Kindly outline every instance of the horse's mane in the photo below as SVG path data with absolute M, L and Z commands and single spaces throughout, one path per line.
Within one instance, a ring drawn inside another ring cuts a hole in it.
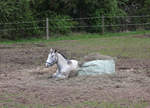
M 61 54 L 65 59 L 68 59 L 63 53 L 59 52 L 57 53 Z

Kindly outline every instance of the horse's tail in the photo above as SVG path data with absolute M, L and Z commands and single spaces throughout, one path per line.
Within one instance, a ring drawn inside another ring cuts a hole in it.
M 82 61 L 78 61 L 78 64 L 79 68 L 82 67 L 82 66 L 84 62 Z

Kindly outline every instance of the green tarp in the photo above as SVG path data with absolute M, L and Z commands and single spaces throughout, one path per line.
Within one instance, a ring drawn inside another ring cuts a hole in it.
M 78 75 L 97 75 L 106 74 L 110 74 L 115 73 L 115 61 L 113 60 L 92 60 L 94 61 L 90 61 L 83 63 L 78 72 Z

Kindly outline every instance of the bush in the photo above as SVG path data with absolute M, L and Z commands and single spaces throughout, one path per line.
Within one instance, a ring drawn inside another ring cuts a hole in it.
M 104 24 L 107 25 L 116 25 L 121 24 L 122 19 L 121 18 L 117 18 L 114 16 L 125 16 L 126 14 L 123 10 L 119 8 L 117 4 L 117 0 L 108 1 L 106 0 L 103 6 L 104 7 L 101 7 L 95 10 L 93 14 L 91 15 L 99 18 L 92 19 L 90 22 L 91 26 L 96 26 L 92 28 L 91 31 L 94 32 L 102 32 L 102 16 L 107 16 L 105 17 L 104 18 Z M 120 29 L 120 27 L 114 26 L 106 26 L 104 27 L 105 31 L 119 31 Z
M 76 24 L 77 26 L 77 22 L 72 20 L 72 18 L 68 16 L 60 15 L 55 15 L 57 16 L 52 16 L 49 22 L 50 28 L 50 32 L 64 34 L 70 33 L 73 27 L 75 27 Z
M 33 28 L 37 28 L 38 26 L 38 25 L 35 21 L 34 23 L 34 19 L 31 9 L 30 11 L 30 6 L 29 1 L 25 0 L 17 1 L 19 0 L 11 1 L 13 0 L 9 0 L 7 1 L 0 1 L 0 4 L 2 4 L 0 9 L 2 10 L 0 10 L 1 14 L 0 12 L 1 17 L 0 19 L 1 27 L 0 29 L 2 30 L 0 38 L 10 39 L 14 40 L 20 38 L 27 38 L 32 35 L 34 35 L 40 32 L 41 31 L 34 29 L 30 29 Z M 18 22 L 30 22 L 28 23 L 16 23 Z M 8 8 L 5 8 L 6 7 Z M 9 24 L 6 24 L 7 23 Z

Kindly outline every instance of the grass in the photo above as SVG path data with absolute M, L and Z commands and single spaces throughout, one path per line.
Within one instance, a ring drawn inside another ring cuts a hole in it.
M 83 39 L 71 41 L 60 41 L 48 42 L 47 45 L 48 46 L 60 49 L 65 49 L 71 52 L 72 53 L 84 54 L 85 55 L 89 53 L 93 53 L 94 52 L 106 55 L 117 57 L 121 57 L 136 58 L 145 59 L 150 58 L 150 38 L 139 38 L 131 36 L 120 37 L 120 36 L 118 37 L 112 37 L 106 38 L 108 37 L 101 38 L 97 38 Z
M 0 42 L 0 44 L 11 44 L 9 45 L 18 44 L 26 44 L 30 43 L 43 44 L 47 46 L 47 47 L 51 47 L 59 49 L 63 49 L 69 51 L 70 51 L 70 56 L 72 53 L 76 53 L 79 55 L 83 54 L 84 55 L 95 52 L 98 53 L 111 56 L 118 57 L 141 58 L 144 59 L 150 58 L 150 38 L 146 37 L 142 38 L 143 34 L 149 34 L 150 32 L 150 31 L 138 31 L 136 32 L 118 33 L 107 33 L 103 35 L 97 34 L 89 34 L 85 33 L 81 34 L 73 34 L 70 36 L 61 36 L 57 38 L 52 37 L 50 40 L 40 39 L 36 39 L 26 40 L 10 41 Z M 136 35 L 138 34 L 142 34 L 141 38 L 134 36 L 132 35 Z
M 29 105 L 21 104 L 16 104 L 6 105 L 0 106 L 0 108 L 11 108 L 9 107 L 14 108 L 146 108 L 149 104 L 146 103 L 146 102 L 135 104 L 128 104 L 130 105 L 122 104 L 122 105 L 118 103 L 102 102 L 101 103 L 97 102 L 87 102 L 89 101 L 81 103 L 80 104 L 68 105 L 64 106 L 60 105 L 56 106 L 51 106 L 40 104 L 27 104 Z
M 27 39 L 13 40 L 15 41 L 10 40 L 0 41 L 0 44 L 9 44 L 24 43 L 39 43 L 43 42 L 42 43 L 54 41 L 67 40 L 79 40 L 83 39 L 96 38 L 101 38 L 121 36 L 138 35 L 136 34 L 140 35 L 149 34 L 150 32 L 150 31 L 134 31 L 130 32 L 126 32 L 112 33 L 99 34 L 97 33 L 76 33 L 60 36 L 62 35 L 50 37 L 50 38 L 51 39 L 47 40 L 43 38 L 31 38 Z
M 6 92 L 8 93 L 2 93 L 4 94 L 0 95 L 0 108 L 145 108 L 150 105 L 146 102 L 145 102 L 142 100 L 136 103 L 135 101 L 134 103 L 132 102 L 127 100 L 123 100 L 111 102 L 106 102 L 90 101 L 85 101 L 80 103 L 68 105 L 57 105 L 53 106 L 46 104 L 42 104 L 39 100 L 34 97 L 34 98 L 31 96 L 24 96 L 25 95 L 21 93 L 19 94 L 13 94 Z M 28 100 L 33 100 L 31 101 L 29 102 L 31 103 L 23 103 L 20 101 L 19 101 L 15 99 L 21 96 L 23 96 L 25 100 L 27 99 Z
M 14 94 L 13 94 L 6 92 L 1 95 L 0 96 L 0 108 L 145 108 L 150 105 L 148 103 L 143 101 L 143 100 L 136 102 L 133 103 L 133 102 L 127 100 L 123 100 L 111 102 L 106 102 L 90 101 L 85 101 L 80 103 L 74 104 L 68 105 L 70 104 L 64 105 L 57 105 L 53 106 L 46 104 L 42 104 L 39 100 L 32 96 L 24 96 L 24 94 L 22 93 L 16 94 L 18 93 Z M 33 100 L 31 101 L 29 102 L 31 103 L 22 103 L 21 101 L 15 100 L 21 96 L 23 96 L 26 101 L 26 99 L 29 100 Z

